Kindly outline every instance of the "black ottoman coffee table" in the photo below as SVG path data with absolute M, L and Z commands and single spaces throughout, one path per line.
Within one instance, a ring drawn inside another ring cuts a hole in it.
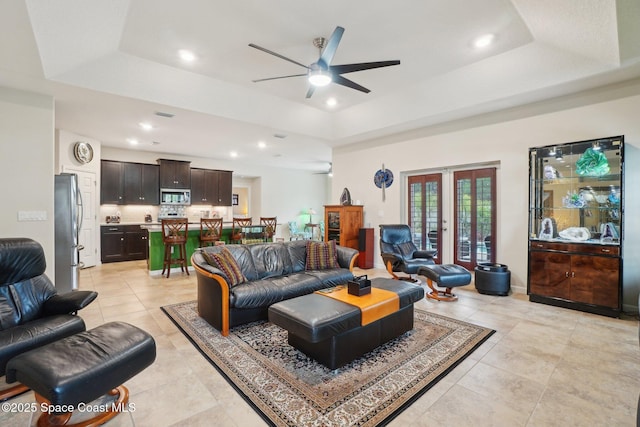
M 416 284 L 391 279 L 379 278 L 372 280 L 372 287 L 392 292 L 398 296 L 398 307 L 396 311 L 363 325 L 363 316 L 360 308 L 319 293 L 310 294 L 272 304 L 268 311 L 269 321 L 288 331 L 288 343 L 299 350 L 331 369 L 337 369 L 385 343 L 413 329 L 414 315 L 413 304 L 424 297 L 424 289 Z M 366 295 L 355 298 L 368 298 Z

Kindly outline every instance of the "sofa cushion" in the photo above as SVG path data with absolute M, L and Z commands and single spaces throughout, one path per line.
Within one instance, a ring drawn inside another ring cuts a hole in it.
M 267 243 L 263 244 L 254 244 L 249 246 L 249 250 L 252 255 L 257 274 L 259 279 L 287 275 L 292 272 L 292 268 L 289 253 L 283 243 Z
M 325 288 L 332 287 L 338 285 L 344 285 L 348 281 L 353 279 L 353 273 L 349 269 L 341 268 L 336 269 L 332 269 L 309 271 L 305 271 L 306 274 L 317 278 L 323 285 L 320 289 Z
M 340 268 L 337 257 L 336 243 L 334 239 L 328 242 L 307 241 L 305 270 L 320 270 Z
M 224 247 L 220 252 L 216 253 L 206 252 L 202 252 L 204 259 L 210 264 L 220 269 L 225 275 L 229 281 L 229 285 L 234 286 L 243 283 L 247 280 L 235 259 L 229 250 Z
M 295 241 L 287 242 L 286 247 L 289 253 L 290 260 L 293 273 L 303 272 L 305 270 L 306 260 L 306 256 L 307 240 L 297 240 Z
M 318 278 L 313 276 L 302 273 L 297 273 L 289 276 L 275 277 L 248 282 L 237 286 L 232 289 L 230 293 L 230 307 L 244 309 L 266 307 L 276 302 L 306 294 L 325 287 Z
M 204 259 L 204 253 L 220 253 L 223 249 L 229 251 L 233 256 L 240 268 L 247 281 L 255 280 L 259 278 L 256 269 L 252 256 L 247 245 L 226 245 L 222 246 L 208 246 L 200 249 L 200 254 L 202 254 Z M 210 264 L 212 267 L 217 268 L 217 265 Z

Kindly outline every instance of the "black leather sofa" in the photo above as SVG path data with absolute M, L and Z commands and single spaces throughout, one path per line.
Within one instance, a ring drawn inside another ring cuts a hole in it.
M 196 272 L 198 285 L 197 307 L 200 316 L 226 336 L 231 327 L 268 318 L 268 306 L 280 301 L 311 293 L 317 290 L 345 283 L 353 277 L 352 271 L 359 251 L 347 247 L 337 246 L 339 268 L 320 270 L 305 270 L 306 260 L 307 241 L 297 241 L 244 245 L 230 245 L 201 248 L 194 252 L 191 262 Z M 202 255 L 202 251 L 219 252 L 224 248 L 228 249 L 234 257 L 248 282 L 230 286 L 230 281 L 221 270 L 209 264 Z
M 46 265 L 44 253 L 40 244 L 33 240 L 25 238 L 2 238 L 0 242 L 0 375 L 5 375 L 8 361 L 17 355 L 63 338 L 85 331 L 85 323 L 81 318 L 75 315 L 77 311 L 88 305 L 97 297 L 97 293 L 92 291 L 74 291 L 60 296 L 45 273 Z M 0 399 L 8 398 L 22 391 L 20 386 L 0 392 Z

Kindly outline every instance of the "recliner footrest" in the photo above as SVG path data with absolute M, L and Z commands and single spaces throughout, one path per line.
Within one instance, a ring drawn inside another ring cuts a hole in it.
M 453 264 L 442 264 L 438 265 L 429 265 L 418 268 L 418 274 L 426 277 L 429 287 L 433 290 L 426 297 L 439 300 L 453 301 L 458 298 L 451 292 L 451 288 L 455 287 L 468 285 L 471 280 L 471 273 L 465 268 L 461 266 Z M 445 292 L 434 288 L 433 282 L 436 282 L 438 286 L 446 288 Z
M 152 364 L 156 356 L 155 340 L 146 332 L 132 325 L 122 322 L 111 322 L 88 331 L 82 332 L 19 355 L 8 361 L 6 377 L 8 383 L 18 381 L 34 390 L 37 400 L 43 400 L 51 404 L 76 408 L 79 403 L 88 403 L 116 389 L 128 393 L 122 384 Z

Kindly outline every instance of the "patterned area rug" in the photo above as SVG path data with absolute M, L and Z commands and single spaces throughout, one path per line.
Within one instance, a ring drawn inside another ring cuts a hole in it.
M 471 324 L 415 309 L 414 329 L 341 368 L 330 370 L 289 345 L 286 331 L 268 322 L 256 322 L 232 329 L 228 337 L 224 337 L 197 315 L 195 301 L 162 307 L 164 311 L 193 343 L 260 414 L 272 426 L 374 426 L 386 424 L 442 378 L 490 336 L 495 331 Z

